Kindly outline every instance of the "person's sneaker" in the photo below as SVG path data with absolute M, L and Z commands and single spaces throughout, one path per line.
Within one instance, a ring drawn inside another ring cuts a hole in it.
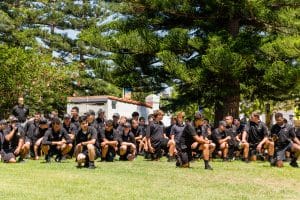
M 19 157 L 18 159 L 18 163 L 25 163 L 25 160 L 23 158 Z
M 60 154 L 55 157 L 55 162 L 61 162 L 62 158 L 62 154 L 61 156 Z
M 128 154 L 127 157 L 128 162 L 129 161 L 133 161 L 135 159 L 135 155 L 131 154 Z
M 225 158 L 223 158 L 223 162 L 228 162 L 229 161 L 227 157 Z
M 249 163 L 249 159 L 247 158 L 242 158 L 242 161 L 246 163 Z
M 50 163 L 51 162 L 51 158 L 49 154 L 47 155 L 45 155 L 45 159 L 46 163 Z
M 276 159 L 272 158 L 270 158 L 270 165 L 274 167 L 276 166 Z
M 88 168 L 91 169 L 95 169 L 96 168 L 94 162 L 90 161 L 89 164 Z
M 297 162 L 298 161 L 292 161 L 291 163 L 290 161 L 290 166 L 294 167 L 295 168 L 299 168 L 299 166 Z
M 206 165 L 205 168 L 205 170 L 213 170 L 213 169 L 210 165 Z

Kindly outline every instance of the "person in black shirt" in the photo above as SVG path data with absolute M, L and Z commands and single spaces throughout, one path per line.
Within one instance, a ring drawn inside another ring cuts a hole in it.
M 142 138 L 139 146 L 139 150 L 138 151 L 140 155 L 142 155 L 146 152 L 144 152 L 145 149 L 143 148 L 147 147 L 146 131 L 147 127 L 145 120 L 145 118 L 144 117 L 140 117 L 139 120 L 139 128 L 141 131 Z
M 123 126 L 124 127 L 122 132 L 120 133 L 118 138 L 119 146 L 119 150 L 120 160 L 127 160 L 131 161 L 135 158 L 136 150 L 136 142 L 135 138 L 133 134 L 130 130 L 131 126 L 130 123 L 126 122 Z
M 170 133 L 170 137 L 172 141 L 173 140 L 175 144 L 178 144 L 184 128 L 185 127 L 184 122 L 185 113 L 183 112 L 178 112 L 176 118 L 176 124 L 172 126 Z M 177 151 L 175 148 L 175 153 L 177 153 Z
M 131 116 L 132 116 L 132 119 L 130 120 L 134 120 L 138 121 L 139 119 L 139 113 L 135 111 L 136 112 L 133 112 Z
M 12 112 L 13 115 L 17 118 L 19 123 L 24 123 L 25 121 L 26 123 L 27 117 L 29 114 L 29 110 L 28 106 L 24 105 L 24 99 L 23 97 L 19 97 L 18 100 L 18 105 L 14 106 Z
M 68 133 L 72 141 L 73 141 L 75 140 L 75 136 L 77 132 L 77 130 L 78 130 L 76 125 L 75 124 L 71 122 L 71 115 L 67 114 L 65 114 L 64 117 L 63 123 L 63 127 Z
M 2 156 L 3 161 L 9 163 L 15 163 L 16 161 L 16 157 L 20 156 L 19 157 L 18 162 L 24 162 L 24 157 L 28 154 L 29 150 L 29 148 L 28 147 L 24 145 L 25 141 L 25 134 L 23 129 L 19 123 L 17 123 L 18 119 L 14 116 L 10 116 L 9 120 L 10 124 L 3 130 L 3 135 L 4 139 L 3 143 Z
M 117 129 L 119 126 L 119 121 L 120 117 L 119 113 L 114 113 L 112 117 L 113 117 L 113 128 L 116 132 L 117 130 Z
M 246 162 L 247 164 L 249 161 L 248 157 L 249 151 L 249 143 L 240 139 L 239 137 L 240 137 L 238 133 L 238 128 L 237 126 L 233 124 L 233 117 L 229 115 L 225 117 L 226 125 L 226 131 L 225 129 L 226 136 L 228 136 L 231 138 L 227 141 L 228 143 L 228 155 L 229 159 L 233 160 L 235 157 L 236 153 L 240 154 L 242 150 L 243 153 L 243 157 L 242 160 Z
M 271 135 L 274 141 L 275 145 L 275 150 L 274 159 L 271 163 L 271 165 L 275 165 L 278 167 L 283 167 L 283 160 L 285 160 L 285 152 L 288 150 L 294 153 L 294 157 L 292 159 L 290 163 L 291 166 L 294 167 L 298 168 L 297 160 L 300 154 L 300 143 L 299 139 L 295 136 L 294 128 L 290 125 L 286 123 L 284 123 L 284 119 L 282 113 L 276 113 L 275 116 L 276 124 L 272 126 L 271 131 Z
M 72 122 L 75 126 L 76 124 L 77 130 L 80 128 L 79 117 L 79 109 L 76 105 L 75 107 L 72 107 L 71 112 L 71 124 Z
M 94 169 L 95 167 L 94 161 L 96 158 L 96 148 L 97 132 L 95 128 L 91 126 L 88 125 L 88 122 L 86 116 L 81 116 L 79 120 L 80 124 L 80 128 L 76 136 L 76 141 L 75 156 L 77 160 L 78 166 L 79 167 L 81 167 L 84 162 L 85 166 L 86 167 L 90 169 Z
M 176 125 L 177 121 L 177 116 L 173 116 L 171 117 L 170 126 L 167 127 L 165 131 L 166 132 L 166 136 L 170 139 L 171 139 L 171 131 L 173 126 Z
M 141 147 L 142 143 L 142 131 L 143 131 L 141 127 L 139 125 L 138 121 L 133 119 L 132 121 L 131 119 L 131 131 L 135 137 L 137 147 L 140 147 L 137 150 L 141 149 L 140 145 Z M 141 152 L 136 152 L 139 153 Z
M 46 118 L 42 118 L 39 123 L 39 125 L 33 132 L 33 133 L 30 138 L 31 144 L 33 145 L 34 153 L 34 159 L 37 160 L 39 159 L 39 155 L 38 151 L 41 147 L 42 141 L 45 134 L 49 127 L 49 124 Z
M 162 158 L 162 149 L 166 151 L 164 152 L 169 152 L 169 159 L 173 160 L 174 155 L 175 145 L 174 141 L 168 139 L 165 134 L 164 131 L 164 126 L 162 122 L 160 121 L 162 120 L 164 115 L 163 111 L 159 110 L 156 110 L 153 115 L 154 117 L 154 121 L 148 125 L 146 133 L 147 143 L 148 147 L 148 151 L 152 154 L 152 160 L 158 160 L 161 156 Z
M 205 169 L 210 170 L 212 170 L 212 168 L 209 164 L 209 140 L 203 138 L 205 137 L 201 136 L 198 136 L 198 135 L 195 128 L 193 127 L 200 127 L 203 122 L 202 114 L 200 112 L 196 112 L 194 117 L 194 121 L 193 126 L 190 124 L 186 125 L 178 142 L 176 145 L 177 153 L 176 160 L 177 158 L 176 166 L 181 167 L 190 167 L 189 163 L 192 159 L 192 151 L 191 147 L 194 142 L 195 141 L 201 144 L 204 144 L 206 150 L 204 158 L 205 168 Z
M 63 128 L 61 122 L 59 118 L 55 118 L 52 120 L 51 127 L 46 132 L 43 138 L 42 143 L 42 150 L 44 153 L 46 162 L 51 162 L 51 156 L 55 154 L 57 155 L 55 159 L 56 162 L 61 162 L 61 160 L 72 148 L 72 141 L 66 130 Z
M 105 112 L 101 107 L 98 112 L 98 118 L 97 116 L 96 121 L 97 123 L 99 128 L 104 128 L 106 120 L 105 117 Z
M 118 149 L 117 144 L 118 146 L 118 136 L 116 132 L 113 128 L 113 122 L 112 120 L 109 120 L 105 123 L 105 127 L 100 130 L 98 138 L 100 142 L 101 150 L 101 161 L 105 161 L 103 160 L 109 161 L 113 161 L 115 156 Z
M 250 156 L 251 160 L 255 161 L 257 155 L 262 155 L 264 151 L 264 149 L 268 149 L 269 160 L 273 157 L 274 153 L 274 142 L 270 141 L 269 138 L 268 129 L 266 125 L 262 122 L 260 121 L 260 117 L 258 113 L 254 111 L 251 115 L 250 120 L 246 125 L 244 128 L 242 139 L 242 143 L 244 143 L 248 142 L 249 144 L 250 151 L 251 155 Z
M 95 119 L 95 112 L 93 110 L 89 110 L 86 114 L 85 112 L 87 119 L 88 125 L 94 127 L 97 131 L 99 128 L 99 126 L 96 120 Z
M 219 128 L 214 129 L 212 133 L 212 140 L 216 145 L 216 150 L 218 154 L 219 157 L 223 157 L 223 160 L 226 161 L 227 161 L 228 151 L 228 146 L 229 146 L 227 141 L 230 139 L 230 136 L 226 136 L 225 129 L 226 131 L 226 122 L 224 121 L 220 121 L 218 127 Z

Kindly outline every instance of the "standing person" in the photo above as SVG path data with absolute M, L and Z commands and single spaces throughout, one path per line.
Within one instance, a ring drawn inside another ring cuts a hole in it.
M 147 128 L 146 135 L 147 140 L 148 150 L 152 155 L 152 160 L 157 160 L 162 157 L 162 150 L 169 153 L 169 159 L 173 159 L 174 155 L 175 148 L 175 144 L 174 141 L 168 139 L 165 134 L 164 131 L 164 126 L 162 122 L 163 116 L 164 116 L 164 112 L 160 110 L 156 110 L 153 115 L 154 119 L 152 123 L 149 124 Z
M 206 150 L 204 158 L 205 169 L 208 170 L 212 170 L 212 168 L 209 164 L 209 150 L 208 152 L 209 146 L 209 140 L 204 139 L 202 135 L 200 138 L 197 133 L 195 127 L 200 127 L 203 122 L 202 115 L 200 112 L 196 112 L 194 118 L 193 126 L 190 124 L 186 125 L 178 142 L 176 145 L 177 153 L 176 160 L 177 158 L 176 166 L 185 168 L 190 167 L 190 162 L 192 159 L 192 149 L 191 147 L 194 142 L 195 141 L 199 143 L 204 145 Z
M 24 99 L 23 97 L 19 97 L 18 100 L 18 105 L 14 106 L 12 112 L 12 113 L 18 120 L 18 122 L 24 124 L 26 122 L 27 118 L 27 117 L 29 114 L 29 110 L 28 106 L 24 105 Z
M 25 134 L 23 129 L 20 124 L 17 123 L 18 119 L 14 116 L 10 116 L 9 120 L 10 124 L 3 130 L 3 139 L 4 137 L 3 144 L 2 154 L 1 156 L 4 162 L 9 163 L 17 163 L 16 158 L 19 156 L 18 162 L 24 162 L 25 155 L 26 156 L 29 152 L 29 147 L 25 145 Z
M 270 141 L 269 139 L 269 135 L 267 126 L 261 121 L 260 122 L 260 117 L 258 113 L 257 112 L 253 112 L 248 123 L 246 125 L 243 132 L 242 143 L 249 143 L 250 159 L 254 161 L 256 160 L 257 155 L 262 155 L 265 149 L 269 150 L 268 151 L 268 160 L 269 160 L 273 157 L 274 153 L 274 142 Z
M 271 134 L 275 144 L 275 149 L 274 160 L 270 164 L 279 167 L 283 167 L 283 160 L 285 160 L 285 155 L 286 151 L 290 151 L 295 154 L 294 155 L 290 163 L 292 167 L 298 168 L 299 166 L 297 162 L 298 158 L 300 155 L 300 142 L 295 133 L 294 128 L 290 125 L 286 123 L 284 123 L 284 119 L 282 113 L 277 113 L 276 112 L 275 117 L 276 124 L 273 125 L 271 129 Z
M 55 118 L 52 120 L 51 127 L 46 132 L 43 138 L 42 143 L 42 150 L 44 153 L 46 162 L 49 163 L 51 162 L 51 157 L 52 155 L 56 155 L 55 161 L 57 162 L 61 162 L 62 158 L 72 149 L 72 141 L 66 130 L 63 128 L 61 122 L 59 118 Z
M 98 112 L 98 117 L 97 115 L 96 121 L 98 125 L 99 128 L 103 128 L 105 125 L 106 120 L 105 117 L 105 112 L 101 107 Z
M 76 124 L 77 130 L 80 128 L 79 117 L 79 109 L 76 105 L 75 107 L 72 107 L 71 112 L 71 121 L 75 126 Z
M 75 155 L 79 168 L 84 163 L 86 168 L 87 167 L 90 169 L 95 169 L 95 168 L 94 159 L 95 161 L 97 155 L 96 152 L 96 148 L 97 132 L 95 128 L 91 126 L 88 125 L 87 117 L 85 116 L 81 116 L 79 120 L 80 124 L 80 128 L 76 136 L 76 142 Z

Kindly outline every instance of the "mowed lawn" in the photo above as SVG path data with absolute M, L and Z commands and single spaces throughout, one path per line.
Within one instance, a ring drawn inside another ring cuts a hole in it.
M 27 160 L 26 163 L 18 164 L 6 164 L 0 163 L 0 199 L 39 199 L 43 200 L 48 199 L 70 199 L 74 200 L 89 199 L 231 199 L 273 199 L 300 199 L 300 169 L 291 168 L 286 162 L 284 168 L 280 169 L 276 168 L 271 168 L 267 162 L 259 162 L 247 164 L 239 161 L 225 163 L 215 160 L 212 164 L 214 171 L 205 171 L 203 168 L 203 161 L 192 162 L 192 169 L 180 169 L 175 167 L 175 163 L 169 163 L 164 159 L 155 162 L 147 161 L 140 157 L 132 162 L 116 161 L 112 163 L 100 162 L 96 162 L 96 170 L 82 169 L 77 169 L 74 160 L 68 160 L 61 163 L 44 164 L 43 160 L 37 161 Z

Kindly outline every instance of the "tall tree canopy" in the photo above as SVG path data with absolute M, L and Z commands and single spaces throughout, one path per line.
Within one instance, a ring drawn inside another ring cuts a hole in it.
M 299 21 L 300 5 L 297 0 L 242 0 L 238 1 L 224 0 L 202 0 L 198 1 L 184 0 L 128 0 L 126 1 L 113 1 L 111 8 L 120 15 L 119 20 L 109 23 L 85 33 L 93 37 L 85 37 L 85 41 L 97 47 L 101 46 L 114 53 L 112 57 L 115 64 L 113 72 L 119 78 L 116 84 L 152 90 L 159 90 L 167 84 L 176 88 L 178 94 L 172 105 L 181 105 L 191 103 L 196 103 L 201 106 L 215 108 L 215 120 L 219 120 L 227 114 L 231 114 L 237 118 L 239 114 L 239 106 L 241 97 L 246 99 L 279 100 L 292 99 L 299 95 L 300 69 L 300 39 L 299 35 L 300 25 Z M 96 34 L 100 32 L 110 31 L 110 35 Z

